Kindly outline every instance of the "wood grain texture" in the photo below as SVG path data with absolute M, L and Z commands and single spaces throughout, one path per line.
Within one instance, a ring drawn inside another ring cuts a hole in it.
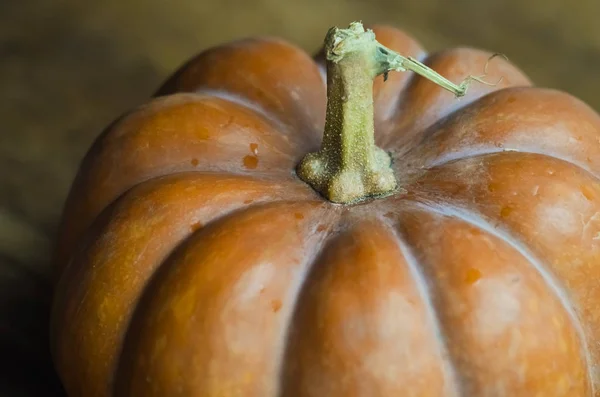
M 212 45 L 251 35 L 274 35 L 289 40 L 310 51 L 317 49 L 327 28 L 333 24 L 346 25 L 350 20 L 361 19 L 366 23 L 381 22 L 395 25 L 411 33 L 429 50 L 460 45 L 472 46 L 505 53 L 531 77 L 535 84 L 565 90 L 599 109 L 600 25 L 594 21 L 600 13 L 600 3 L 595 0 L 583 0 L 571 3 L 558 0 L 502 1 L 460 0 L 449 5 L 441 0 L 375 0 L 368 2 L 356 0 L 309 0 L 293 4 L 274 0 L 226 0 L 206 2 L 147 0 L 65 1 L 23 0 L 17 1 L 0 1 L 0 109 L 3 123 L 0 133 L 0 367 L 10 369 L 0 374 L 0 395 L 13 396 L 61 395 L 50 365 L 47 350 L 47 315 L 51 272 L 49 260 L 59 214 L 79 161 L 93 140 L 115 117 L 147 100 L 171 72 L 190 56 Z

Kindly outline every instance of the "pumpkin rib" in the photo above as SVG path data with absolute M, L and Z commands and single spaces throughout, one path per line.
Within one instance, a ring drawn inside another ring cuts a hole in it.
M 285 189 L 277 193 L 284 193 L 281 197 L 270 202 L 284 201 L 314 201 L 319 197 L 315 192 L 301 184 L 296 183 L 293 179 L 286 180 L 274 177 L 266 174 L 256 175 L 251 175 L 194 171 L 187 171 L 157 176 L 143 181 L 133 186 L 124 192 L 108 205 L 93 219 L 92 223 L 98 223 L 100 217 L 105 216 L 105 213 L 111 213 L 112 209 L 123 205 L 123 201 L 127 202 L 133 200 L 128 197 L 137 194 L 139 190 L 147 189 L 151 185 L 159 185 L 164 181 L 166 184 L 171 183 L 170 179 L 199 179 L 205 177 L 219 179 L 237 179 L 241 181 L 246 181 L 258 183 L 271 184 L 269 189 L 274 189 L 275 185 L 280 184 L 283 186 L 288 185 Z M 258 202 L 247 200 L 244 204 L 244 208 L 248 208 Z M 241 194 L 240 187 L 236 185 L 236 195 Z M 139 205 L 139 203 L 134 204 L 130 202 L 130 205 Z M 269 202 L 268 200 L 259 202 L 260 203 Z M 161 194 L 153 192 L 151 194 Z M 159 186 L 160 190 L 163 186 Z M 164 186 L 166 188 L 170 186 Z
M 291 183 L 295 182 L 292 172 L 288 177 L 282 177 L 278 175 L 265 173 L 258 174 L 226 173 L 215 171 L 179 171 L 160 175 L 154 176 L 140 181 L 132 185 L 118 195 L 98 212 L 96 215 L 87 220 L 88 225 L 82 231 L 78 233 L 77 238 L 86 234 L 91 226 L 101 214 L 132 191 L 146 184 L 154 183 L 155 181 L 174 176 L 179 176 L 193 174 L 198 176 L 225 175 L 239 177 L 246 177 L 265 182 L 280 182 Z M 55 260 L 54 264 L 58 271 L 57 278 L 63 270 L 68 264 L 67 255 L 65 251 L 77 243 L 71 240 L 69 245 L 67 241 L 63 242 L 59 241 L 58 247 L 55 253 Z M 74 219 L 77 221 L 81 221 L 81 219 Z M 309 189 L 305 190 L 310 193 Z M 62 226 L 61 230 L 66 227 Z M 67 219 L 65 216 L 63 219 Z
M 246 211 L 254 206 L 291 200 L 300 202 L 304 199 L 311 202 L 315 199 L 313 192 L 295 183 L 262 181 L 233 175 L 203 175 L 190 173 L 167 176 L 139 186 L 129 191 L 100 215 L 86 237 L 88 246 L 83 248 L 74 262 L 65 270 L 59 281 L 53 309 L 53 335 L 61 335 L 62 343 L 55 341 L 54 357 L 59 368 L 68 365 L 74 378 L 92 377 L 89 384 L 93 384 L 95 378 L 97 391 L 89 390 L 81 395 L 101 395 L 102 386 L 97 383 L 99 378 L 109 376 L 100 374 L 98 365 L 111 358 L 110 346 L 127 326 L 128 313 L 134 309 L 127 306 L 129 301 L 136 301 L 147 282 L 143 278 L 155 272 L 154 268 L 159 268 L 168 255 L 200 227 L 199 221 L 206 225 L 226 216 L 232 216 L 239 211 Z M 103 346 L 83 346 L 85 333 L 95 328 L 104 331 Z M 86 351 L 97 359 L 91 362 L 75 357 Z M 76 393 L 76 388 L 70 379 L 63 379 L 71 393 Z M 180 211 L 196 213 L 195 217 L 176 216 Z M 115 272 L 120 275 L 121 285 L 111 282 Z M 140 267 L 140 261 L 150 267 L 144 271 Z M 79 348 L 73 349 L 72 344 L 79 339 Z M 194 196 L 202 193 L 210 192 L 211 196 Z M 114 240 L 119 241 L 118 249 L 112 246 Z M 117 264 L 112 258 L 116 255 L 121 259 Z M 77 284 L 69 284 L 72 279 L 80 280 Z M 60 318 L 69 318 L 68 322 L 61 322 Z M 63 329 L 57 330 L 58 324 L 63 324 Z M 87 267 L 75 266 L 83 262 Z M 160 218 L 164 224 L 155 224 Z M 222 192 L 220 196 L 215 196 L 218 190 Z M 92 371 L 87 375 L 80 371 Z M 196 192 L 188 189 L 195 186 Z
M 415 207 L 436 214 L 443 216 L 457 218 L 466 223 L 474 226 L 479 229 L 500 240 L 505 242 L 522 256 L 531 264 L 542 278 L 561 304 L 575 328 L 581 347 L 581 355 L 585 358 L 587 380 L 593 396 L 596 388 L 591 371 L 593 367 L 593 362 L 588 347 L 589 343 L 581 321 L 574 306 L 570 303 L 569 296 L 565 288 L 547 268 L 549 268 L 523 244 L 521 240 L 517 237 L 507 228 L 492 224 L 473 211 L 463 207 L 454 206 L 448 203 L 443 204 L 439 203 L 419 201 L 413 201 Z
M 399 247 L 391 229 L 376 216 L 358 217 L 350 215 L 342 217 L 339 233 L 332 236 L 312 268 L 294 313 L 292 331 L 288 338 L 283 380 L 280 396 L 293 397 L 391 395 L 445 395 L 444 372 L 435 334 L 423 309 L 424 304 L 415 285 L 415 281 L 407 268 L 406 259 Z
M 444 336 L 442 330 L 443 330 L 439 316 L 433 302 L 431 289 L 426 281 L 425 276 L 422 270 L 422 266 L 413 251 L 413 249 L 401 235 L 396 225 L 392 225 L 388 217 L 387 220 L 381 220 L 389 226 L 392 235 L 396 238 L 399 247 L 406 260 L 407 265 L 410 272 L 421 297 L 427 309 L 427 314 L 433 327 L 439 343 L 440 355 L 444 360 L 445 367 L 448 372 L 446 376 L 451 380 L 454 392 L 454 397 L 467 397 L 459 381 L 459 375 L 456 369 L 456 364 L 453 357 L 450 353 L 447 340 Z
M 214 89 L 223 90 L 243 97 L 251 103 L 255 103 L 270 113 L 277 114 L 280 119 L 295 130 L 307 129 L 311 133 L 306 136 L 313 144 L 317 144 L 319 135 L 324 125 L 326 95 L 321 73 L 310 55 L 297 46 L 279 38 L 261 37 L 239 40 L 206 50 L 190 60 L 183 66 L 158 90 L 157 95 L 167 95 L 183 92 L 192 92 L 204 89 Z
M 324 203 L 315 201 L 295 202 L 278 201 L 243 209 L 222 218 L 194 234 L 172 254 L 154 274 L 138 304 L 126 335 L 115 382 L 115 396 L 131 395 L 132 390 L 146 396 L 166 394 L 159 389 L 152 389 L 146 378 L 161 379 L 172 386 L 171 390 L 180 390 L 187 395 L 212 395 L 219 392 L 234 391 L 241 395 L 270 395 L 277 386 L 277 367 L 273 358 L 279 354 L 279 344 L 253 343 L 233 346 L 228 338 L 232 332 L 240 337 L 249 338 L 281 337 L 284 342 L 287 313 L 293 304 L 293 294 L 288 284 L 302 281 L 303 268 L 307 266 L 303 252 L 314 249 L 325 236 L 317 227 L 317 220 L 333 223 L 335 218 Z M 267 370 L 271 375 L 271 382 L 249 382 L 245 371 L 255 372 L 253 376 L 264 376 Z M 155 344 L 151 335 L 156 332 L 172 335 L 162 344 Z M 211 248 L 215 245 L 229 244 L 229 251 L 216 256 Z M 177 368 L 184 369 L 195 375 L 178 379 Z M 213 343 L 188 344 L 190 340 L 199 336 Z M 156 358 L 140 361 L 139 349 Z M 148 373 L 137 377 L 141 364 Z M 241 364 L 233 367 L 227 364 L 229 359 Z M 294 250 L 279 250 L 281 244 Z M 178 348 L 181 343 L 189 347 L 182 350 Z M 291 227 L 282 229 L 282 222 Z M 276 307 L 269 300 L 279 301 Z M 234 328 L 225 326 L 233 323 L 237 324 Z M 204 278 L 206 282 L 199 282 L 198 278 Z M 243 282 L 248 278 L 256 282 Z M 229 321 L 222 320 L 228 314 Z
M 525 153 L 535 153 L 547 155 L 570 162 L 593 173 L 596 177 L 600 176 L 600 150 L 597 145 L 600 138 L 600 118 L 585 104 L 566 94 L 555 91 L 533 87 L 515 87 L 493 92 L 471 103 L 460 112 L 452 114 L 433 125 L 424 134 L 422 141 L 398 161 L 403 167 L 416 162 L 420 167 L 431 168 L 462 158 L 482 154 L 515 151 Z M 522 108 L 529 108 L 528 113 L 522 115 Z
M 178 98 L 185 99 L 189 99 L 191 104 L 200 105 L 215 108 L 221 108 L 221 101 L 228 105 L 232 105 L 234 109 L 227 109 L 226 112 L 235 114 L 236 110 L 242 110 L 248 112 L 245 116 L 248 117 L 257 116 L 265 125 L 270 133 L 263 136 L 279 136 L 279 131 L 282 130 L 288 133 L 294 132 L 295 135 L 303 129 L 295 129 L 287 125 L 274 113 L 265 108 L 259 104 L 254 104 L 250 101 L 242 96 L 230 91 L 214 89 L 199 89 L 198 91 L 187 93 L 179 93 L 173 94 L 167 97 L 161 97 L 153 99 L 139 110 L 144 111 L 151 110 L 154 106 L 159 107 L 162 103 L 170 101 L 177 101 Z M 299 145 L 294 150 L 307 150 L 311 146 L 305 147 L 307 141 L 301 137 L 296 136 L 290 136 L 297 141 L 289 141 L 288 134 L 282 134 L 287 137 L 283 141 L 288 145 Z M 274 152 L 282 156 L 291 157 L 290 154 L 274 146 Z M 233 120 L 229 119 L 218 127 L 223 128 L 233 124 Z M 161 116 L 160 113 L 149 119 L 150 123 Z M 208 139 L 213 138 L 210 136 L 201 136 L 200 139 Z M 256 126 L 256 130 L 260 131 L 262 129 Z M 251 124 L 249 119 L 245 124 Z

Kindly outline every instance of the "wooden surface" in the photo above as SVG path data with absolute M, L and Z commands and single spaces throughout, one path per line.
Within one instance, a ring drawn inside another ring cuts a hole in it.
M 0 112 L 2 124 L 0 135 L 0 369 L 0 396 L 60 396 L 60 389 L 51 369 L 47 347 L 47 311 L 51 293 L 49 256 L 62 203 L 81 157 L 100 130 L 121 113 L 145 101 L 169 73 L 188 57 L 209 46 L 244 36 L 264 34 L 281 36 L 312 52 L 318 47 L 327 28 L 333 25 L 345 25 L 352 20 L 389 23 L 406 29 L 432 50 L 449 46 L 468 45 L 504 53 L 527 72 L 537 84 L 566 90 L 600 110 L 600 25 L 596 21 L 600 12 L 600 3 L 596 0 L 561 1 L 555 0 L 459 0 L 451 2 L 440 0 L 343 0 L 288 2 L 281 0 L 223 0 L 212 2 L 173 0 L 108 0 L 100 1 L 0 0 Z

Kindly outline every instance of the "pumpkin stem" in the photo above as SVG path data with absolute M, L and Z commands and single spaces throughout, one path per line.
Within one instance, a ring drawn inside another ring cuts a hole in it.
M 481 77 L 469 76 L 458 85 L 451 82 L 414 58 L 403 56 L 387 48 L 376 41 L 374 31 L 366 30 L 360 22 L 352 22 L 348 29 L 331 28 L 328 32 L 325 41 L 327 65 L 327 100 L 326 121 L 322 144 L 320 150 L 306 155 L 297 168 L 297 175 L 332 202 L 347 204 L 375 196 L 387 195 L 395 190 L 397 185 L 389 154 L 376 146 L 374 141 L 373 94 L 373 79 L 383 73 L 386 78 L 389 71 L 412 71 L 428 79 L 458 97 L 465 95 L 471 81 L 478 81 L 488 84 Z

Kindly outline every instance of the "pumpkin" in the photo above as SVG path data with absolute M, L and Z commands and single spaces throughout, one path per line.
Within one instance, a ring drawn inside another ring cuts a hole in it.
M 209 49 L 187 63 L 165 83 L 154 99 L 117 120 L 98 138 L 83 161 L 65 206 L 56 254 L 57 280 L 51 326 L 53 358 L 69 397 L 149 396 L 600 396 L 600 117 L 587 105 L 566 93 L 534 87 L 522 72 L 506 60 L 473 48 L 455 48 L 428 55 L 416 40 L 395 28 L 379 25 L 368 31 L 356 22 L 347 29 L 331 29 L 323 52 L 314 58 L 289 43 L 275 38 L 246 39 Z M 485 69 L 489 84 L 452 84 Z M 418 73 L 388 73 L 409 69 Z

